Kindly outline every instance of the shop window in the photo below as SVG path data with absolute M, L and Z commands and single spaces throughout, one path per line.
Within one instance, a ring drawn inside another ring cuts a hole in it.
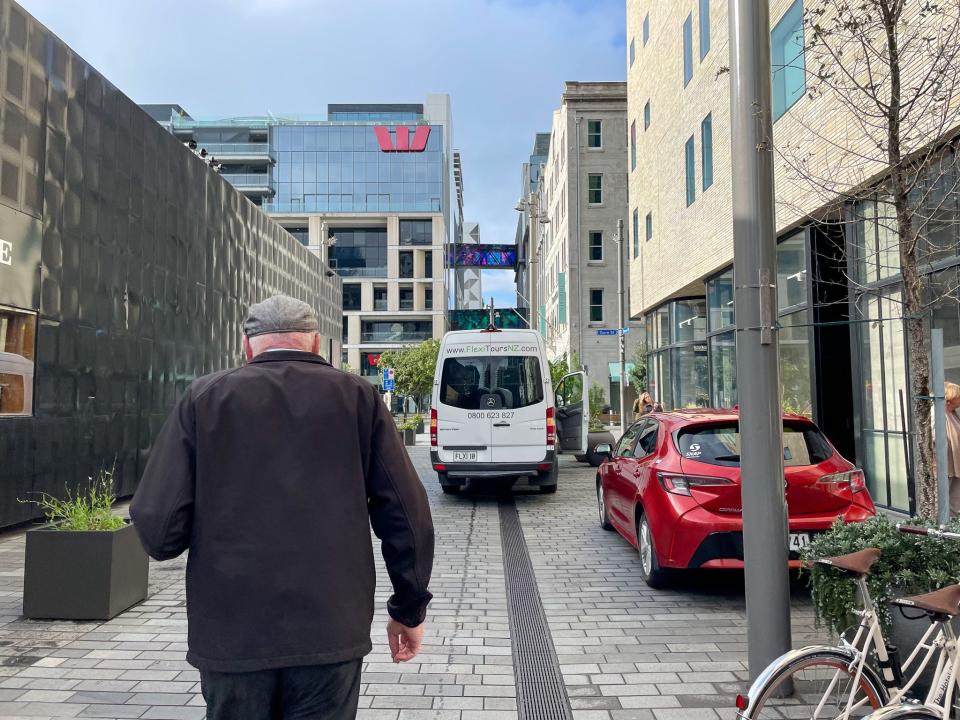
M 33 411 L 33 394 L 35 361 L 36 315 L 19 311 L 0 308 L 0 416 L 21 415 L 31 415 Z
M 811 366 L 810 362 L 812 329 L 807 322 L 808 313 L 804 310 L 780 317 L 779 345 L 781 396 L 782 411 L 813 417 L 811 384 Z
M 734 322 L 734 300 L 733 271 L 729 270 L 721 275 L 707 282 L 707 294 L 709 315 L 708 324 L 709 331 L 714 332 L 733 326 Z
M 778 243 L 777 248 L 777 283 L 778 309 L 782 310 L 789 307 L 805 304 L 808 298 L 808 286 L 807 253 L 804 232 L 801 231 Z

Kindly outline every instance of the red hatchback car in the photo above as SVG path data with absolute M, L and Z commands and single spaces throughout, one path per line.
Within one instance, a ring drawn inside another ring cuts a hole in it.
M 601 527 L 617 531 L 640 551 L 642 577 L 652 588 L 664 585 L 670 568 L 742 568 L 743 555 L 738 418 L 736 411 L 699 409 L 657 413 L 644 416 L 629 428 L 598 469 L 596 483 Z M 877 513 L 860 470 L 841 456 L 810 419 L 784 414 L 784 460 L 790 536 L 790 567 L 799 566 L 798 551 L 810 542 L 813 535 L 828 529 L 838 516 L 848 522 L 863 521 Z

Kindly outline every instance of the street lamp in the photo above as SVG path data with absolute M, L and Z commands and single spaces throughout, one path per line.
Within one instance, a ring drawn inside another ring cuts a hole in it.
M 539 225 L 548 223 L 549 219 L 541 210 L 539 204 L 539 197 L 537 193 L 530 193 L 527 199 L 520 198 L 515 207 L 515 211 L 528 213 L 531 221 L 528 237 L 529 252 L 527 254 L 528 273 L 527 282 L 528 301 L 530 313 L 530 327 L 537 331 L 539 327 L 539 320 L 537 264 L 537 256 L 539 252 Z

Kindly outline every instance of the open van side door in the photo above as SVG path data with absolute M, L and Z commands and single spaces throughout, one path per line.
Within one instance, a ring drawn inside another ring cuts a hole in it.
M 557 431 L 561 451 L 579 455 L 587 454 L 589 411 L 586 373 L 581 371 L 565 375 L 558 384 L 555 393 L 555 407 Z

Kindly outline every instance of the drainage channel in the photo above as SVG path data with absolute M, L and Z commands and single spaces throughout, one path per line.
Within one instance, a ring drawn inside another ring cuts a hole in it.
M 499 514 L 507 599 L 519 720 L 572 720 L 572 712 L 536 581 L 532 564 L 524 537 L 517 508 L 513 498 L 508 496 L 499 500 Z

